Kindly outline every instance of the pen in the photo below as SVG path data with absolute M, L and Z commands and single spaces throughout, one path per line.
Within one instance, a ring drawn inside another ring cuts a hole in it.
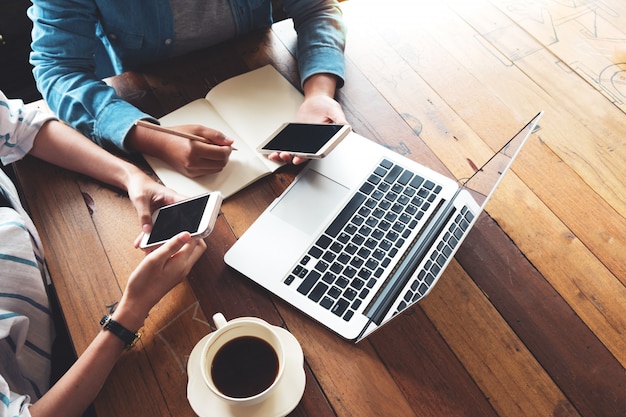
M 171 129 L 152 123 L 148 122 L 144 120 L 139 120 L 135 122 L 135 126 L 141 126 L 150 129 L 170 134 L 191 140 L 206 143 L 211 143 L 207 139 L 200 136 L 195 135 L 182 132 Z M 235 151 L 238 149 L 232 146 L 231 145 L 231 149 Z

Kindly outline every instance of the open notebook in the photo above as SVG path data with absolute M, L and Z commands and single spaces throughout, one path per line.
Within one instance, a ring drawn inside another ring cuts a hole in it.
M 260 216 L 224 256 L 227 264 L 345 338 L 356 342 L 367 336 L 405 309 L 427 295 L 436 283 L 475 222 L 479 214 L 535 127 L 542 113 L 539 113 L 468 180 L 462 184 L 352 132 L 325 159 L 310 161 L 289 186 Z
M 191 179 L 176 171 L 162 160 L 146 155 L 144 157 L 165 185 L 185 195 L 192 196 L 211 191 L 220 191 L 225 199 L 258 179 L 275 171 L 282 165 L 271 161 L 256 151 L 257 146 L 285 122 L 295 121 L 296 112 L 303 100 L 302 94 L 291 84 L 271 64 L 226 80 L 211 89 L 205 98 L 196 100 L 159 119 L 162 126 L 173 126 L 185 124 L 201 124 L 219 130 L 236 141 L 233 146 L 238 150 L 232 152 L 229 162 L 221 173 Z

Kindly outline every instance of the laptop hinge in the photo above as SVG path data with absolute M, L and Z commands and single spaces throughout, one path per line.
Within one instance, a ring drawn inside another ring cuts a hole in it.
M 414 274 L 423 259 L 456 211 L 454 201 L 460 190 L 459 189 L 448 203 L 442 202 L 445 205 L 442 211 L 434 210 L 435 219 L 426 225 L 423 233 L 413 242 L 412 246 L 408 249 L 396 268 L 391 273 L 389 278 L 376 297 L 374 302 L 364 313 L 369 319 L 368 323 L 365 329 L 367 329 L 372 322 L 379 325 L 403 289 Z

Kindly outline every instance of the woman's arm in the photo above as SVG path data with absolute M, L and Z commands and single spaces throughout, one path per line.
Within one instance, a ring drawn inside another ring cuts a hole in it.
M 146 256 L 131 275 L 121 300 L 112 316 L 115 321 L 133 332 L 140 328 L 152 307 L 171 289 L 183 280 L 206 248 L 204 240 L 192 239 L 187 232 L 183 232 Z M 68 371 L 52 388 L 30 407 L 30 412 L 33 417 L 51 417 L 55 416 L 80 417 L 100 391 L 108 376 L 126 347 L 123 341 L 109 331 L 101 330 L 76 362 Z
M 70 127 L 56 120 L 45 122 L 36 135 L 30 154 L 58 166 L 86 175 L 126 191 L 138 212 L 143 232 L 149 231 L 152 223 L 151 214 L 157 207 L 180 200 L 182 196 L 154 181 L 136 166 L 113 155 L 92 142 Z

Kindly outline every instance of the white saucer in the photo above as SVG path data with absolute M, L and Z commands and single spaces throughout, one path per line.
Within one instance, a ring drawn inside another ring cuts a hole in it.
M 205 383 L 200 370 L 200 357 L 204 343 L 210 334 L 201 339 L 192 350 L 187 365 L 188 378 L 187 397 L 194 412 L 201 417 L 283 417 L 290 413 L 298 404 L 304 392 L 306 381 L 304 369 L 304 358 L 302 349 L 298 341 L 291 333 L 280 327 L 273 326 L 285 344 L 285 353 L 286 367 L 282 378 L 276 387 L 275 392 L 266 400 L 258 404 L 249 406 L 233 406 L 223 401 L 210 390 Z

